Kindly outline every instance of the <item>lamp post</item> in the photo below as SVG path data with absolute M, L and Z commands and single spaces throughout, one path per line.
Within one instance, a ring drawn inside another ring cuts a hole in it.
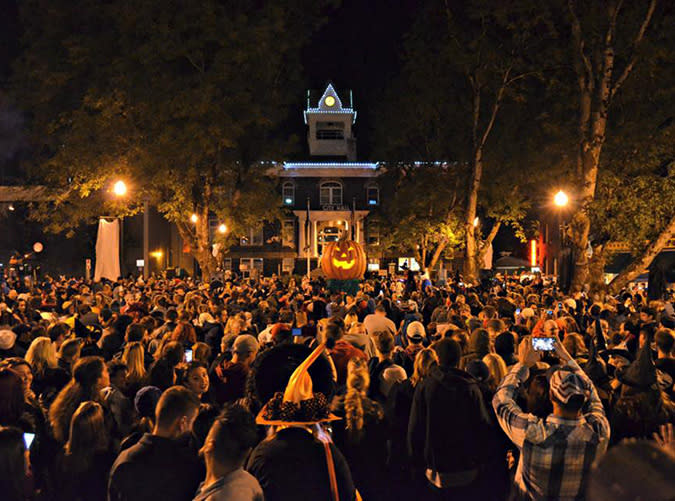
M 569 204 L 569 196 L 561 189 L 554 195 L 553 200 L 554 205 L 557 207 L 557 214 L 559 233 L 558 257 L 557 260 L 558 264 L 556 272 L 559 286 L 563 289 L 567 289 L 567 281 L 563 275 L 569 271 L 568 269 L 563 270 L 563 261 L 565 257 L 565 243 L 566 245 L 565 228 L 562 213 Z
M 124 221 L 123 216 L 119 218 L 120 228 L 120 242 L 119 246 L 120 252 L 120 273 L 123 277 L 125 273 L 124 258 Z M 126 196 L 128 189 L 125 182 L 122 180 L 117 180 L 114 184 L 112 189 L 113 193 L 117 198 L 121 198 Z

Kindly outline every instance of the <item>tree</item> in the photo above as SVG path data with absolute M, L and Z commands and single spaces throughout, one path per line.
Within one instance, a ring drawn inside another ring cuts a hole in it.
M 576 74 L 578 94 L 578 134 L 575 176 L 579 189 L 579 210 L 574 214 L 570 227 L 570 235 L 573 245 L 573 254 L 575 259 L 572 288 L 579 289 L 589 281 L 589 262 L 587 251 L 591 229 L 591 211 L 596 195 L 601 156 L 607 137 L 610 112 L 620 92 L 644 57 L 643 46 L 657 8 L 657 0 L 650 0 L 642 2 L 626 2 L 615 0 L 585 4 L 583 8 L 574 0 L 568 0 L 568 11 L 571 22 L 572 57 Z
M 279 210 L 273 181 L 266 175 L 271 165 L 261 161 L 284 156 L 298 141 L 284 130 L 294 98 L 301 95 L 299 50 L 319 23 L 328 2 L 289 1 L 282 6 L 274 2 L 162 1 L 81 2 L 33 0 L 22 5 L 26 47 L 14 76 L 15 92 L 32 118 L 35 147 L 40 154 L 34 168 L 35 175 L 53 191 L 53 201 L 35 211 L 55 231 L 91 221 L 105 211 L 136 212 L 143 200 L 150 199 L 164 216 L 175 223 L 207 279 L 215 269 L 216 261 L 211 251 L 210 217 L 227 223 L 231 240 L 262 221 L 276 218 Z M 105 189 L 117 177 L 127 178 L 134 187 L 134 204 L 105 200 Z M 197 224 L 188 222 L 192 213 L 198 214 Z
M 437 0 L 424 3 L 419 19 L 408 34 L 402 74 L 385 100 L 385 110 L 381 112 L 382 130 L 386 130 L 387 136 L 379 138 L 380 152 L 387 158 L 402 158 L 408 161 L 435 162 L 455 162 L 464 166 L 459 207 L 454 207 L 449 220 L 442 223 L 453 226 L 459 216 L 462 222 L 462 235 L 464 251 L 464 279 L 470 282 L 477 280 L 479 263 L 503 223 L 517 224 L 526 215 L 527 201 L 521 181 L 529 181 L 525 171 L 530 171 L 530 164 L 523 162 L 517 166 L 502 154 L 502 141 L 493 152 L 489 143 L 499 125 L 498 117 L 506 105 L 517 115 L 519 105 L 525 101 L 524 84 L 537 74 L 527 57 L 534 58 L 540 42 L 537 32 L 541 17 L 536 5 L 523 1 L 512 1 L 495 7 L 494 2 L 481 1 L 443 2 Z M 484 239 L 479 225 L 474 224 L 481 211 L 495 221 Z M 430 188 L 442 198 L 453 201 L 457 196 L 446 182 Z M 441 236 L 435 235 L 433 242 L 444 242 Z
M 387 200 L 387 205 L 375 214 L 380 226 L 387 229 L 381 243 L 382 247 L 404 254 L 412 254 L 425 271 L 433 271 L 446 250 L 453 250 L 461 244 L 463 238 L 462 211 L 463 183 L 465 166 L 457 163 L 450 164 L 446 163 L 386 164 L 386 172 L 380 177 L 383 199 Z

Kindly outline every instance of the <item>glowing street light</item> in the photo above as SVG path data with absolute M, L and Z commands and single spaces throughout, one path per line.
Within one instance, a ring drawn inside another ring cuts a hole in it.
M 480 219 L 479 221 L 479 217 L 476 216 L 473 221 L 473 226 L 476 227 L 478 226 Z
M 190 218 L 190 219 L 192 223 L 196 224 L 198 220 L 198 218 L 197 214 L 193 213 Z
M 113 192 L 116 196 L 121 197 L 127 194 L 127 187 L 124 181 L 120 180 L 116 182 L 115 183 L 113 187 Z
M 569 198 L 568 196 L 564 191 L 560 190 L 555 195 L 553 200 L 555 205 L 559 207 L 563 207 L 567 206 L 569 202 Z
M 227 226 L 223 223 L 224 224 L 220 224 L 218 228 L 218 232 L 222 234 L 226 233 L 227 229 Z

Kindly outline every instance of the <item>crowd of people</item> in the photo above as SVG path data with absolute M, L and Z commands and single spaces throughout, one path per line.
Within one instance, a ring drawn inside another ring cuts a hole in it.
M 4 278 L 0 286 L 0 498 L 9 501 L 50 500 L 197 500 L 202 501 L 504 499 L 675 499 L 675 403 L 675 311 L 670 297 L 650 301 L 641 290 L 626 290 L 617 296 L 579 292 L 564 295 L 551 280 L 537 276 L 520 279 L 497 276 L 469 287 L 458 279 L 436 284 L 410 271 L 399 277 L 373 277 L 362 281 L 356 294 L 343 293 L 337 283 L 298 277 L 243 278 L 229 275 L 204 283 L 192 279 L 134 278 L 97 282 L 63 278 Z

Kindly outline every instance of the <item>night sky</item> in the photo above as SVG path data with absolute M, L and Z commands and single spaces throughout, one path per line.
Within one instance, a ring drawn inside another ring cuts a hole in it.
M 351 88 L 358 113 L 356 132 L 358 140 L 359 160 L 371 160 L 373 134 L 368 132 L 374 127 L 374 116 L 379 96 L 389 80 L 398 73 L 403 40 L 413 21 L 418 1 L 412 0 L 402 0 L 395 2 L 384 0 L 344 0 L 339 7 L 329 14 L 327 20 L 303 51 L 304 78 L 308 88 L 317 91 L 322 90 L 329 81 L 339 90 Z M 21 29 L 17 14 L 19 0 L 0 0 L 0 92 L 11 72 L 11 61 L 19 53 Z M 298 133 L 304 134 L 301 109 L 297 111 Z M 298 102 L 304 105 L 306 88 L 298 90 Z

